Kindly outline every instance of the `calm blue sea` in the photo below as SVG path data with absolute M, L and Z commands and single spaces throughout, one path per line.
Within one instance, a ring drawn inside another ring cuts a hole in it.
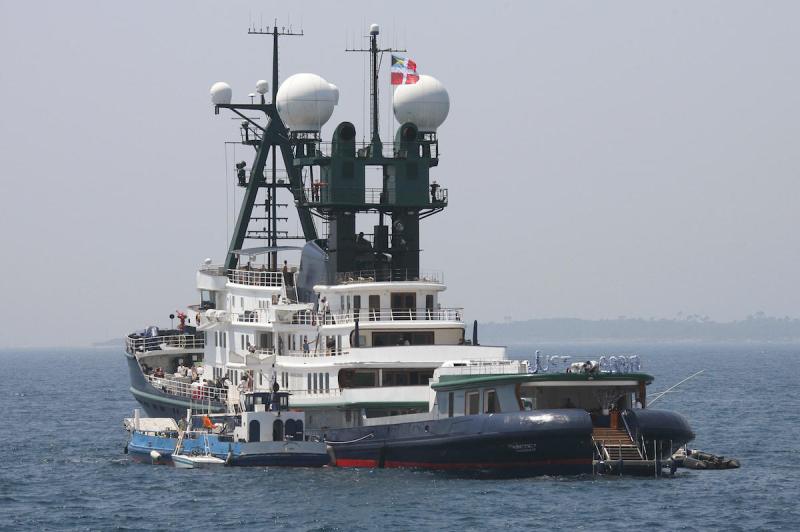
M 780 344 L 624 344 L 548 344 L 512 349 L 517 355 L 530 355 L 536 347 L 549 354 L 573 354 L 577 359 L 604 354 L 641 354 L 645 370 L 657 377 L 650 393 L 666 388 L 701 368 L 707 371 L 658 403 L 659 407 L 677 410 L 689 418 L 698 436 L 693 447 L 739 458 L 744 466 L 737 471 L 682 471 L 674 478 L 546 478 L 507 480 L 462 479 L 421 471 L 335 469 L 226 469 L 210 472 L 132 464 L 122 452 L 126 438 L 121 422 L 136 406 L 128 390 L 127 371 L 122 353 L 112 349 L 73 349 L 0 351 L 0 530 L 80 529 L 85 530 L 204 530 L 217 528 L 311 530 L 558 530 L 800 530 L 800 395 L 797 382 L 800 371 L 800 346 Z

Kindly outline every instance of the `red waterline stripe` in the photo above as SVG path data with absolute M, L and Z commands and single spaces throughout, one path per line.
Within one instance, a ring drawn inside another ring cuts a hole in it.
M 377 467 L 377 460 L 355 459 L 349 459 L 337 458 L 336 462 L 336 466 L 341 467 Z
M 493 469 L 523 467 L 551 465 L 591 465 L 592 461 L 591 459 L 578 458 L 578 459 L 544 460 L 517 462 L 474 463 L 470 462 L 466 463 L 437 463 L 405 461 L 385 461 L 385 467 L 389 468 L 415 468 L 438 469 Z

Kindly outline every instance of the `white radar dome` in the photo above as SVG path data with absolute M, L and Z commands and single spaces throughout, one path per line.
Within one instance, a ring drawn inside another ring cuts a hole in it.
M 400 124 L 411 122 L 415 124 L 420 132 L 435 132 L 440 125 L 445 121 L 449 112 L 450 104 L 449 95 L 443 84 L 433 77 L 428 75 L 420 75 L 418 83 L 398 85 L 394 93 L 394 102 L 393 106 L 394 114 Z
M 232 89 L 226 82 L 217 82 L 212 85 L 210 91 L 212 104 L 229 104 L 232 99 Z
M 269 91 L 269 85 L 268 81 L 264 80 L 258 80 L 256 83 L 256 91 L 260 94 L 264 95 L 265 94 Z
M 284 81 L 278 89 L 275 103 L 281 118 L 289 129 L 293 131 L 319 131 L 324 124 L 329 120 L 339 99 L 339 91 L 337 87 L 316 74 L 306 73 L 299 73 L 291 76 Z

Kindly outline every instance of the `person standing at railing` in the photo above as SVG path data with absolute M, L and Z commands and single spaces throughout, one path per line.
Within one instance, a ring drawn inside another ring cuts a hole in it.
M 329 304 L 325 296 L 322 296 L 320 300 L 319 307 L 319 312 L 321 316 L 321 321 L 324 325 L 330 310 Z
M 303 336 L 303 341 L 302 348 L 304 355 L 308 355 L 310 352 L 310 347 L 307 336 Z
M 434 203 L 437 201 L 437 192 L 440 186 L 434 179 L 430 186 L 431 202 Z

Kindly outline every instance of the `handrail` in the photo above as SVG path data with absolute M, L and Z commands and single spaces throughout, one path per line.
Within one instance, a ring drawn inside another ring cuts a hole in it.
M 227 277 L 231 283 L 251 286 L 274 287 L 281 288 L 284 283 L 284 275 L 282 271 L 272 271 L 253 268 L 250 269 L 246 268 L 231 269 L 227 270 Z
M 424 271 L 413 269 L 395 269 L 377 270 L 373 269 L 348 272 L 340 272 L 336 274 L 336 282 L 341 284 L 379 282 L 424 282 L 440 284 L 444 284 L 444 274 L 440 271 Z
M 166 335 L 146 337 L 134 337 L 130 336 L 126 337 L 126 351 L 131 354 L 161 350 L 165 348 L 184 349 L 203 349 L 205 345 L 205 341 L 204 336 L 196 336 L 193 334 L 177 334 L 175 335 Z
M 281 311 L 278 306 L 271 309 L 258 309 L 241 313 L 231 313 L 231 322 L 237 324 L 267 324 L 271 323 L 282 324 L 317 326 L 336 325 L 346 325 L 353 324 L 357 318 L 362 322 L 431 321 L 440 321 L 463 322 L 463 308 L 413 309 L 388 308 L 354 309 L 343 312 L 315 312 L 308 310 L 300 310 L 292 313 L 290 318 L 283 318 L 279 316 L 274 316 L 275 311 Z
M 383 142 L 381 156 L 389 158 L 408 158 L 407 148 L 408 143 Z M 360 158 L 366 158 L 370 153 L 372 146 L 371 141 L 358 141 L 353 144 L 355 144 L 356 156 Z M 434 137 L 418 144 L 430 149 L 430 157 L 436 159 L 439 157 L 438 146 L 438 142 Z M 326 141 L 318 143 L 317 153 L 321 156 L 331 156 L 333 142 Z
M 418 199 L 407 201 L 398 201 L 395 194 L 382 188 L 344 187 L 340 186 L 332 187 L 326 182 L 316 182 L 311 186 L 303 189 L 307 201 L 311 203 L 334 204 L 365 204 L 418 205 L 423 204 L 427 205 L 442 206 L 448 204 L 448 189 L 437 186 L 430 191 L 426 190 L 421 191 Z
M 192 384 L 172 379 L 160 377 L 156 377 L 152 375 L 144 375 L 145 379 L 154 387 L 170 395 L 187 398 L 197 402 L 206 402 L 210 400 L 225 402 L 227 395 L 227 389 L 223 388 L 205 385 L 197 386 L 192 386 Z

